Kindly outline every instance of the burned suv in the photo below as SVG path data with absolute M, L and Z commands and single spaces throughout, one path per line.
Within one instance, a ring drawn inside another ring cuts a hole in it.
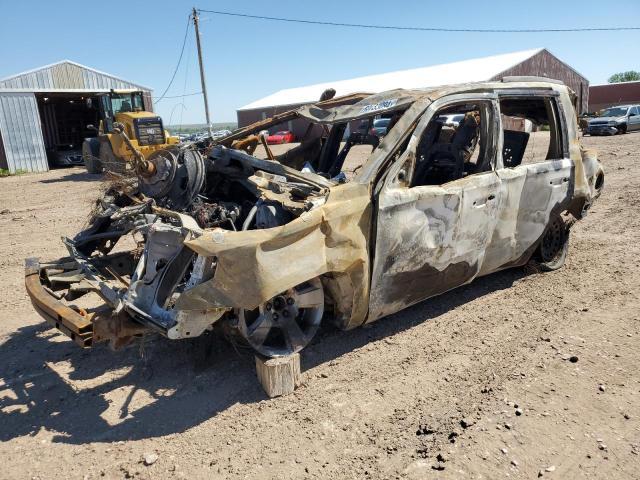
M 87 228 L 64 242 L 70 255 L 54 262 L 26 261 L 26 287 L 38 312 L 83 347 L 105 339 L 117 347 L 150 330 L 173 339 L 195 337 L 209 331 L 235 332 L 264 356 L 280 356 L 299 351 L 310 342 L 323 319 L 330 319 L 343 329 L 356 328 L 495 271 L 534 262 L 544 271 L 562 267 L 567 253 L 570 226 L 584 215 L 605 184 L 603 170 L 594 153 L 579 146 L 572 91 L 557 82 L 529 78 L 506 78 L 499 82 L 447 86 L 425 90 L 395 90 L 373 95 L 355 94 L 301 107 L 236 131 L 206 146 L 204 153 L 190 146 L 149 156 L 134 178 L 117 178 L 96 203 Z M 290 122 L 306 126 L 306 132 L 288 151 L 277 154 L 257 132 Z M 389 117 L 388 134 L 382 139 L 357 132 L 359 122 Z M 461 115 L 458 125 L 438 121 L 444 115 Z

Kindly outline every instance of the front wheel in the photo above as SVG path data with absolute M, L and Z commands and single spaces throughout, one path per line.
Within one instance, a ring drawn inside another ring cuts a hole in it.
M 277 357 L 289 355 L 298 352 L 308 345 L 319 328 L 324 311 L 324 294 L 321 279 L 316 277 L 276 296 L 254 310 L 239 309 L 237 313 L 239 331 L 243 338 L 258 352 L 267 357 Z
M 568 252 L 569 236 L 569 232 L 564 221 L 560 216 L 556 216 L 549 223 L 533 259 L 542 271 L 553 271 L 559 269 L 564 265 Z
M 618 133 L 621 134 L 626 134 L 627 132 L 627 125 L 625 124 L 623 124 L 618 127 Z

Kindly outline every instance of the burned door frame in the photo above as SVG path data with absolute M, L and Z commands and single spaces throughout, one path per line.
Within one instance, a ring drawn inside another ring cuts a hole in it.
M 550 128 L 557 127 L 559 136 L 557 147 L 561 157 L 513 167 L 504 167 L 503 158 L 504 128 L 501 115 L 499 115 L 499 152 L 496 170 L 501 184 L 498 219 L 491 242 L 487 249 L 480 276 L 505 268 L 525 264 L 537 247 L 553 215 L 557 215 L 566 210 L 574 192 L 575 174 L 575 162 L 571 159 L 568 141 L 569 135 L 564 109 L 559 91 L 546 90 L 512 90 L 498 91 L 498 108 L 500 113 L 500 101 L 515 98 L 536 98 L 551 102 L 552 118 L 549 118 Z
M 484 250 L 490 241 L 497 216 L 497 202 L 500 191 L 500 179 L 496 172 L 499 149 L 497 143 L 499 125 L 496 93 L 478 92 L 445 96 L 433 102 L 423 114 L 405 150 L 388 169 L 376 191 L 374 201 L 376 218 L 374 236 L 368 323 L 473 280 L 480 270 L 483 262 Z M 490 158 L 491 170 L 477 173 L 440 185 L 422 185 L 411 187 L 411 179 L 415 171 L 417 146 L 430 121 L 435 119 L 438 111 L 454 105 L 475 102 L 487 105 L 490 117 L 486 123 L 487 146 L 485 153 Z

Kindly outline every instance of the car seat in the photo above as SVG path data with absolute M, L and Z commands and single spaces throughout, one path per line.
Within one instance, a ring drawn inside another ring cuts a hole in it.
M 511 168 L 520 165 L 522 161 L 530 135 L 528 132 L 509 130 L 504 130 L 503 135 L 503 166 L 506 168 Z

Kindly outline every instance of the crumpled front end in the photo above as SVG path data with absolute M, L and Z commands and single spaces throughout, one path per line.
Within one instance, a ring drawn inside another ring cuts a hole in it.
M 54 325 L 84 347 L 105 339 L 118 346 L 145 332 L 154 331 L 172 339 L 197 337 L 220 322 L 247 337 L 259 337 L 261 342 L 276 343 L 259 330 L 258 323 L 268 320 L 272 327 L 284 318 L 279 323 L 290 322 L 284 350 L 253 345 L 258 351 L 270 355 L 285 351 L 297 351 L 309 342 L 323 314 L 327 297 L 335 318 L 344 329 L 363 324 L 367 311 L 369 261 L 367 251 L 367 239 L 370 227 L 370 195 L 367 184 L 332 182 L 311 172 L 302 173 L 277 162 L 255 158 L 239 150 L 216 147 L 206 160 L 192 150 L 175 172 L 170 157 L 154 158 L 157 175 L 152 179 L 122 180 L 97 201 L 87 228 L 71 239 L 63 239 L 70 256 L 51 263 L 40 264 L 37 259 L 28 259 L 25 279 L 27 290 L 38 311 Z M 300 333 L 296 324 L 314 323 Z
M 55 262 L 42 263 L 32 258 L 26 260 L 25 285 L 35 307 L 43 317 L 83 347 L 87 347 L 98 341 L 107 340 L 118 343 L 149 330 L 158 332 L 170 338 L 180 338 L 199 335 L 229 309 L 209 306 L 206 310 L 207 324 L 190 322 L 188 330 L 183 328 L 184 318 L 190 317 L 190 313 L 175 307 L 175 299 L 189 286 L 186 282 L 194 280 L 187 274 L 195 254 L 184 245 L 185 241 L 195 238 L 202 231 L 189 216 L 162 211 L 148 202 L 119 207 L 114 201 L 115 197 L 109 194 L 103 200 L 90 228 L 72 239 L 63 239 L 70 255 Z M 115 251 L 111 250 L 121 238 L 127 238 L 132 248 Z

